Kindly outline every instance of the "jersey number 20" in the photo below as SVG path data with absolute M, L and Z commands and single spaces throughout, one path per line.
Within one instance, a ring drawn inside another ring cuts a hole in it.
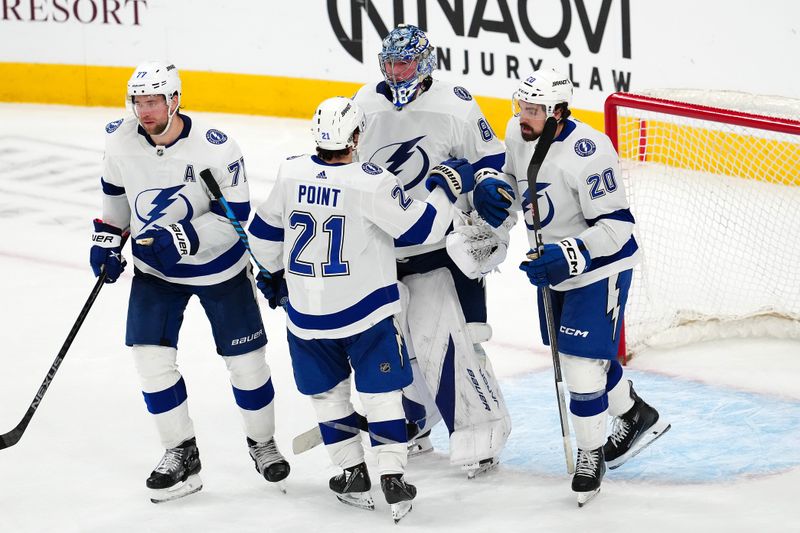
M 300 211 L 294 211 L 288 216 L 291 229 L 303 228 L 291 248 L 289 260 L 289 271 L 298 275 L 312 277 L 316 276 L 316 266 L 313 262 L 304 261 L 299 258 L 312 240 L 317 237 L 317 223 L 311 213 Z M 342 260 L 342 252 L 344 237 L 345 217 L 341 215 L 331 215 L 322 225 L 323 232 L 328 234 L 328 248 L 327 261 L 323 262 L 321 266 L 323 276 L 338 276 L 349 275 L 349 262 Z

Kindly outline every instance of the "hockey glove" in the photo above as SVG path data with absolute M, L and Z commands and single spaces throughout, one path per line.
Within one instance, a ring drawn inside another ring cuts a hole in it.
M 520 269 L 526 272 L 531 283 L 537 287 L 554 286 L 573 276 L 579 275 L 587 270 L 591 264 L 591 258 L 582 241 L 576 238 L 566 238 L 555 244 L 545 244 L 542 253 L 538 258 L 531 261 L 525 261 L 520 264 Z
M 497 172 L 492 169 L 481 169 L 476 176 L 476 183 L 473 194 L 473 203 L 480 216 L 494 228 L 498 228 L 508 216 L 511 205 L 510 201 L 500 193 L 498 189 L 502 189 L 512 198 L 516 198 L 510 185 L 497 178 Z
M 126 263 L 124 258 L 121 254 L 122 230 L 113 226 L 104 223 L 98 219 L 94 219 L 94 232 L 92 236 L 93 245 L 90 251 L 90 264 L 95 276 L 99 276 L 104 270 L 106 273 L 105 283 L 114 283 L 119 277 L 124 270 Z
M 275 309 L 279 306 L 284 306 L 288 301 L 288 289 L 284 275 L 285 271 L 281 270 L 271 274 L 271 278 L 266 278 L 261 272 L 256 276 L 257 283 L 257 287 L 268 301 L 270 308 Z
M 169 269 L 179 262 L 182 257 L 196 254 L 199 245 L 198 236 L 189 222 L 182 223 L 172 223 L 163 228 L 152 229 L 138 235 L 133 245 L 134 255 L 146 263 L 163 271 Z
M 444 190 L 451 202 L 455 203 L 460 194 L 470 192 L 474 186 L 474 172 L 470 163 L 465 159 L 459 159 L 451 158 L 435 166 L 432 169 L 426 181 L 426 188 L 431 192 L 436 186 L 440 187 Z

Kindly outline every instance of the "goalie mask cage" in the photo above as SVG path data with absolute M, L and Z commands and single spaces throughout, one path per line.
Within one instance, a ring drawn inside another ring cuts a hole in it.
M 647 346 L 667 347 L 716 338 L 754 336 L 800 337 L 800 100 L 721 91 L 658 90 L 640 94 L 615 93 L 605 103 L 605 128 L 620 156 L 621 171 L 636 224 L 635 235 L 641 247 L 643 260 L 635 269 L 625 317 L 625 331 L 620 352 L 624 360 Z

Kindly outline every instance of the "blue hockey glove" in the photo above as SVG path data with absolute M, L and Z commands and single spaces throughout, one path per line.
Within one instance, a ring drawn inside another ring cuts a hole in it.
M 189 255 L 194 255 L 197 251 L 199 243 L 197 234 L 189 222 L 182 223 L 172 223 L 163 228 L 152 229 L 138 235 L 133 245 L 134 255 L 146 263 L 163 271 L 170 268 L 179 262 L 182 257 Z
M 539 258 L 521 263 L 519 268 L 526 272 L 531 283 L 537 287 L 554 286 L 573 276 L 579 275 L 587 270 L 591 264 L 591 258 L 582 241 L 576 238 L 567 238 L 555 244 L 545 244 L 542 253 Z
M 470 163 L 465 159 L 459 159 L 451 158 L 435 166 L 431 171 L 426 181 L 426 187 L 430 192 L 437 186 L 442 188 L 446 193 L 449 198 L 454 204 L 460 194 L 470 192 L 474 186 L 474 172 Z
M 113 226 L 106 224 L 98 219 L 94 219 L 94 232 L 92 236 L 93 245 L 90 250 L 90 264 L 95 276 L 98 277 L 104 269 L 107 274 L 104 283 L 114 283 L 119 277 L 124 270 L 127 263 L 121 254 L 122 230 Z
M 288 289 L 284 275 L 285 271 L 281 270 L 270 274 L 271 278 L 266 278 L 261 272 L 256 276 L 257 283 L 257 287 L 268 301 L 270 308 L 275 309 L 279 306 L 284 306 L 288 301 Z
M 495 228 L 499 227 L 508 216 L 511 202 L 502 195 L 498 189 L 504 190 L 511 198 L 515 198 L 514 192 L 510 185 L 497 178 L 497 172 L 492 169 L 481 169 L 476 176 L 476 183 L 473 194 L 473 203 L 479 215 L 488 223 Z

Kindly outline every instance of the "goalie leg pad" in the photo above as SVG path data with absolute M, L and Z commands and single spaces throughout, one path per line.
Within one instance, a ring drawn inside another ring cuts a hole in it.
M 265 358 L 265 348 L 260 348 L 254 351 L 241 355 L 223 357 L 230 374 L 230 379 L 235 400 L 243 419 L 246 435 L 256 442 L 266 442 L 272 438 L 275 430 L 274 409 L 274 390 L 271 378 L 271 372 Z
M 339 383 L 329 391 L 311 396 L 325 447 L 333 463 L 344 469 L 360 464 L 364 461 L 364 453 L 361 441 L 358 417 L 350 401 L 351 379 L 347 378 Z
M 510 416 L 488 360 L 484 363 L 474 349 L 472 337 L 466 323 L 450 271 L 444 267 L 422 274 L 415 274 L 404 278 L 411 295 L 407 312 L 410 336 L 420 369 L 450 433 L 450 460 L 452 464 L 463 465 L 498 455 L 504 446 L 511 428 Z
M 407 461 L 407 435 L 406 424 L 402 402 L 402 392 L 398 391 L 372 394 L 368 393 L 360 393 L 361 402 L 366 411 L 371 444 L 376 453 L 377 462 L 380 475 L 389 474 L 400 474 L 404 472 Z
M 134 345 L 132 349 L 133 356 L 146 406 L 149 412 L 153 414 L 163 448 L 173 448 L 194 436 L 193 423 L 189 416 L 186 388 L 184 381 L 177 367 L 177 352 L 175 348 L 146 345 Z
M 609 362 L 604 360 L 592 359 L 561 354 L 562 368 L 570 394 L 570 405 L 571 419 L 575 432 L 578 448 L 584 450 L 593 450 L 604 445 L 606 441 L 606 428 L 608 409 L 608 397 L 606 393 L 606 372 Z

